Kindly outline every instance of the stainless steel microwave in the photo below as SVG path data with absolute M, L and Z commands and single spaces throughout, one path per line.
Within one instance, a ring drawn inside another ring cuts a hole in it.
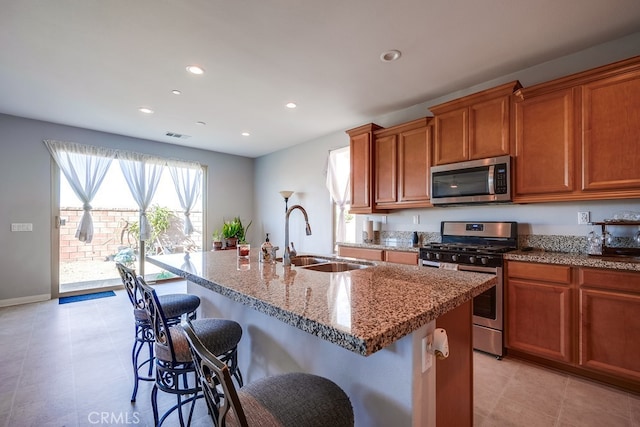
M 434 205 L 482 203 L 505 202 L 511 202 L 511 156 L 503 156 L 436 166 L 431 167 L 431 194 L 430 201 Z

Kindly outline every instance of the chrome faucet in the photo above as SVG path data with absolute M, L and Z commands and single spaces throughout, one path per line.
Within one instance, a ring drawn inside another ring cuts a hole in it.
M 285 246 L 283 258 L 283 266 L 290 266 L 291 264 L 289 244 L 289 217 L 292 211 L 296 209 L 300 210 L 304 216 L 306 224 L 306 235 L 310 235 L 312 234 L 310 226 L 308 220 L 308 216 L 306 210 L 300 205 L 294 205 L 287 210 L 285 218 Z

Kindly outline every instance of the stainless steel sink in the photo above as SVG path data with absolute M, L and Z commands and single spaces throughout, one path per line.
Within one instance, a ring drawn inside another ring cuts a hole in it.
M 373 264 L 343 262 L 339 261 L 332 261 L 319 264 L 315 264 L 303 266 L 302 268 L 315 271 L 328 272 L 342 272 L 366 268 Z
M 300 256 L 295 256 L 291 258 L 291 262 L 293 266 L 306 266 L 326 263 L 330 262 L 332 258 L 328 258 L 310 255 L 302 255 Z

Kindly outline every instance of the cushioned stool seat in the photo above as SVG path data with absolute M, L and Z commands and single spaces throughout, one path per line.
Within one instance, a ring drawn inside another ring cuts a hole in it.
M 131 401 L 135 402 L 139 381 L 154 381 L 152 374 L 154 357 L 153 344 L 155 340 L 148 315 L 145 309 L 140 290 L 137 285 L 135 270 L 129 268 L 120 263 L 115 263 L 132 306 L 135 322 L 135 338 L 132 350 L 132 364 L 134 372 L 134 386 Z M 184 294 L 170 294 L 157 297 L 166 314 L 168 323 L 174 325 L 180 323 L 181 317 L 185 315 L 192 319 L 196 317 L 195 311 L 200 306 L 200 298 L 194 295 Z M 144 347 L 148 348 L 148 356 L 140 363 L 140 354 Z M 140 371 L 145 365 L 147 369 L 146 376 L 141 376 Z
M 223 319 L 210 318 L 192 320 L 191 323 L 205 346 L 213 353 L 219 355 L 224 354 L 236 347 L 242 335 L 242 328 L 237 322 Z M 174 326 L 169 329 L 173 346 L 173 352 L 175 357 L 175 361 L 181 363 L 192 362 L 192 357 L 188 342 L 184 333 L 179 326 Z M 156 343 L 155 348 L 156 357 L 165 361 L 172 361 L 172 355 L 170 350 L 167 346 Z
M 151 395 L 151 399 L 155 426 L 160 426 L 175 410 L 178 415 L 180 425 L 184 427 L 183 405 L 190 403 L 189 415 L 186 425 L 190 424 L 196 399 L 203 397 L 191 354 L 189 344 L 180 325 L 172 325 L 168 322 L 164 309 L 154 289 L 147 285 L 142 277 L 138 275 L 136 279 L 142 295 L 145 307 L 155 338 L 154 344 L 156 373 L 154 386 Z M 206 346 L 228 364 L 239 385 L 243 385 L 241 373 L 237 365 L 237 347 L 242 335 L 242 328 L 238 323 L 230 320 L 206 318 L 191 320 Z M 157 396 L 158 390 L 175 395 L 177 404 L 170 408 L 160 417 L 158 411 L 158 405 Z M 171 425 L 177 425 L 173 421 Z
M 193 324 L 183 320 L 182 327 L 190 347 L 195 365 L 211 416 L 216 426 L 267 427 L 338 427 L 354 425 L 353 409 L 349 398 L 340 387 L 330 380 L 319 376 L 305 373 L 291 373 L 267 377 L 244 386 L 237 391 L 231 379 L 229 367 L 208 350 Z
M 246 385 L 238 391 L 238 397 L 245 415 L 248 425 L 264 427 L 273 426 L 303 426 L 307 427 L 344 426 L 354 426 L 354 417 L 349 398 L 340 387 L 328 379 L 315 375 L 304 373 L 289 373 L 263 378 Z M 231 411 L 227 417 L 226 422 L 227 427 L 239 425 L 235 412 Z

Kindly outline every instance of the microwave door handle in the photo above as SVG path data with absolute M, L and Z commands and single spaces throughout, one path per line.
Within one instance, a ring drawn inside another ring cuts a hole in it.
M 488 188 L 490 196 L 495 194 L 495 165 L 490 165 L 488 171 Z

